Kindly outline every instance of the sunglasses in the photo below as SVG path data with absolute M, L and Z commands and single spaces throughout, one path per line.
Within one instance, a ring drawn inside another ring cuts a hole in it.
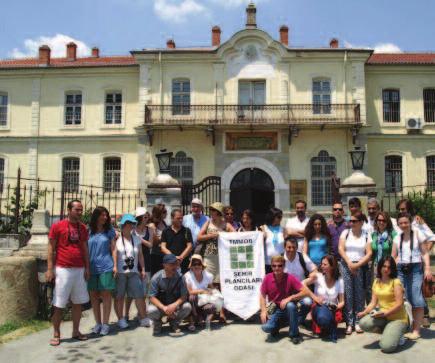
M 354 219 L 353 221 L 352 219 L 348 222 L 352 224 L 357 223 L 362 221 L 360 220 Z
M 343 211 L 343 208 L 333 208 L 333 211 Z
M 386 222 L 385 219 L 378 219 L 375 221 L 379 222 L 381 222 L 385 223 Z
M 281 268 L 284 266 L 281 264 L 277 265 L 271 265 L 272 268 Z
M 200 263 L 192 263 L 192 266 L 202 266 L 202 264 Z

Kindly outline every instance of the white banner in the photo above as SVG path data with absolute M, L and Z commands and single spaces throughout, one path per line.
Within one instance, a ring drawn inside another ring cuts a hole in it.
M 263 238 L 263 232 L 254 231 L 252 232 L 233 232 L 229 233 L 223 232 L 219 233 L 218 245 L 219 253 L 220 274 L 221 290 L 224 297 L 224 307 L 228 310 L 245 320 L 252 316 L 260 309 L 259 302 L 260 288 L 265 272 L 265 268 Z

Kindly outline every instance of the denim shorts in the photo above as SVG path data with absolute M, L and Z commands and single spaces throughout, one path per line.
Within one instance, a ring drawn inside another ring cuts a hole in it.
M 115 297 L 120 298 L 125 297 L 126 293 L 129 298 L 135 299 L 144 298 L 144 290 L 142 281 L 138 273 L 134 272 L 129 272 L 127 273 L 118 273 L 116 278 L 116 282 Z
M 414 263 L 410 264 L 410 269 L 408 274 L 403 273 L 403 264 L 398 263 L 398 276 L 404 288 L 406 300 L 411 304 L 413 308 L 423 308 L 425 305 L 425 301 L 422 294 L 423 272 L 422 263 Z

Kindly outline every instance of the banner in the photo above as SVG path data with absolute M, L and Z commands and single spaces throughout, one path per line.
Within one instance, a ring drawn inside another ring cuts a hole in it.
M 219 233 L 218 245 L 219 253 L 220 274 L 221 290 L 224 297 L 224 307 L 228 310 L 245 320 L 252 316 L 260 309 L 259 302 L 260 288 L 265 272 L 265 268 L 263 238 L 263 232 L 254 231 L 252 232 L 233 232 L 229 233 L 223 232 Z

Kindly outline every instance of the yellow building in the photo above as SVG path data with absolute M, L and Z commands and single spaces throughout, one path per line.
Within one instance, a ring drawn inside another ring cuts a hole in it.
M 291 209 L 290 200 L 305 198 L 311 210 L 329 210 L 331 201 L 331 173 L 343 179 L 352 172 L 348 153 L 356 145 L 366 147 L 365 172 L 374 178 L 381 192 L 401 192 L 417 186 L 435 186 L 435 54 L 373 54 L 373 50 L 341 48 L 334 38 L 326 48 L 296 48 L 289 44 L 287 26 L 281 26 L 278 40 L 256 27 L 255 8 L 251 4 L 247 9 L 246 27 L 221 43 L 219 26 L 211 30 L 212 45 L 204 48 L 177 48 L 173 39 L 167 42 L 167 48 L 134 50 L 128 57 L 101 57 L 96 47 L 89 58 L 77 58 L 75 43 L 67 44 L 66 58 L 50 58 L 50 48 L 42 46 L 36 59 L 0 60 L 0 183 L 5 184 L 21 168 L 23 176 L 30 179 L 55 180 L 67 179 L 73 192 L 78 184 L 103 187 L 100 192 L 120 193 L 124 190 L 144 190 L 159 170 L 154 155 L 164 148 L 174 153 L 172 170 L 175 177 L 185 183 L 197 183 L 209 176 L 221 176 L 222 202 L 235 204 L 239 209 L 252 208 L 259 214 L 272 204 L 286 211 Z

